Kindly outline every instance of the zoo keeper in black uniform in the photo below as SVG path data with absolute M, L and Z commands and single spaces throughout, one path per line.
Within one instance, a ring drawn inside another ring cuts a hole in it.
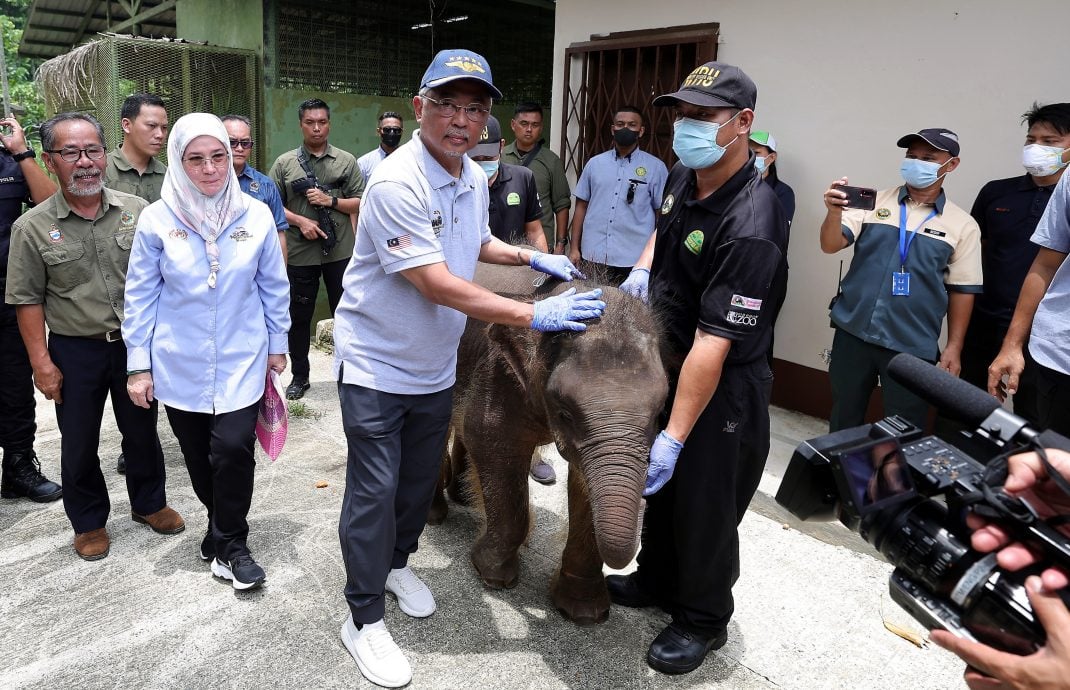
M 769 447 L 769 404 L 772 376 L 766 355 L 786 285 L 787 221 L 775 194 L 756 170 L 747 143 L 754 115 L 757 87 L 738 67 L 711 61 L 692 71 L 677 92 L 655 98 L 654 106 L 672 106 L 675 111 L 673 148 L 680 160 L 670 173 L 655 233 L 622 289 L 642 297 L 648 295 L 664 317 L 674 361 L 666 424 L 651 448 L 646 490 L 647 502 L 637 573 L 606 577 L 612 601 L 627 606 L 659 605 L 672 614 L 672 622 L 653 640 L 646 659 L 651 667 L 666 673 L 687 673 L 700 666 L 709 651 L 724 646 L 734 605 L 731 589 L 739 573 L 737 527 L 760 481 Z

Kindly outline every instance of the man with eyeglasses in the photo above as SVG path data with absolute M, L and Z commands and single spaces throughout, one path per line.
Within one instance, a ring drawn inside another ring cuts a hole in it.
M 145 524 L 159 534 L 176 534 L 184 530 L 183 518 L 166 504 L 164 461 L 157 434 L 157 407 L 154 401 L 146 410 L 133 404 L 127 392 L 126 348 L 119 328 L 124 317 L 124 288 L 129 257 L 139 215 L 148 204 L 141 198 L 104 187 L 105 152 L 102 126 L 90 115 L 64 112 L 41 124 L 45 167 L 58 178 L 60 192 L 21 216 L 13 225 L 6 302 L 15 305 L 20 331 L 27 349 L 37 388 L 56 405 L 57 423 L 62 436 L 61 463 L 64 508 L 75 532 L 74 549 L 83 560 L 97 560 L 109 555 L 110 541 L 106 525 L 111 506 L 97 451 L 103 412 L 108 394 L 128 461 L 125 480 L 134 522 Z
M 303 144 L 295 150 L 283 153 L 274 163 L 268 175 L 276 184 L 284 205 L 288 228 L 286 232 L 287 270 L 291 288 L 291 328 L 288 335 L 293 378 L 286 390 L 287 399 L 300 399 L 310 388 L 308 355 L 310 347 L 311 331 L 321 277 L 326 289 L 332 318 L 342 293 L 342 277 L 353 251 L 355 218 L 358 212 L 365 182 L 354 155 L 329 144 L 330 108 L 323 100 L 314 98 L 302 102 L 298 109 Z M 330 218 L 333 229 L 321 227 L 321 211 Z M 314 180 L 316 186 L 308 186 Z
M 104 182 L 106 187 L 138 196 L 151 203 L 159 199 L 167 167 L 156 158 L 166 144 L 169 122 L 164 102 L 159 96 L 147 93 L 136 93 L 125 98 L 120 112 L 123 141 L 121 145 L 108 154 Z
M 620 289 L 649 297 L 664 319 L 670 358 L 681 363 L 671 374 L 665 426 L 652 444 L 645 494 L 647 498 L 637 572 L 627 576 L 610 575 L 605 580 L 613 603 L 628 607 L 661 606 L 673 621 L 654 638 L 647 653 L 647 665 L 666 674 L 688 673 L 699 667 L 709 652 L 725 645 L 734 606 L 732 588 L 740 572 L 738 527 L 762 476 L 770 444 L 769 403 L 773 378 L 766 355 L 786 284 L 788 225 L 774 190 L 762 180 L 747 143 L 755 115 L 757 86 L 739 67 L 711 61 L 690 72 L 676 92 L 655 97 L 653 106 L 675 108 L 673 148 L 680 160 L 669 174 L 656 228 L 635 269 Z
M 502 161 L 509 164 L 521 165 L 532 171 L 535 176 L 542 213 L 541 220 L 548 248 L 556 253 L 563 254 L 566 242 L 562 241 L 555 247 L 555 238 L 560 239 L 566 235 L 568 224 L 568 213 L 571 206 L 571 189 L 560 157 L 548 148 L 542 138 L 543 124 L 543 108 L 539 103 L 523 102 L 516 106 L 510 125 L 516 139 L 503 150 Z
M 228 134 L 234 168 L 242 191 L 266 204 L 272 212 L 278 234 L 284 260 L 286 256 L 286 231 L 289 226 L 286 219 L 285 210 L 278 189 L 271 178 L 257 170 L 248 163 L 248 158 L 255 143 L 251 136 L 251 120 L 243 115 L 227 114 L 220 118 Z
M 344 294 L 334 322 L 335 370 L 348 449 L 346 487 L 338 529 L 347 578 L 345 593 L 350 615 L 342 627 L 341 638 L 364 676 L 380 686 L 401 687 L 413 678 L 410 665 L 384 625 L 385 592 L 393 592 L 403 613 L 418 619 L 432 615 L 437 607 L 431 591 L 407 565 L 427 519 L 449 426 L 459 341 L 468 316 L 489 322 L 542 331 L 584 330 L 582 320 L 600 316 L 605 308 L 598 289 L 576 295 L 575 288 L 531 304 L 504 298 L 471 282 L 478 262 L 529 266 L 567 281 L 579 274 L 567 258 L 512 246 L 492 236 L 488 226 L 489 193 L 486 176 L 468 156 L 488 120 L 492 98 L 501 98 L 485 58 L 469 50 L 441 50 L 426 71 L 412 102 L 420 132 L 377 167 L 363 200 L 354 254 L 344 277 Z
M 668 172 L 661 160 L 639 148 L 639 141 L 646 132 L 643 116 L 636 106 L 626 105 L 616 109 L 610 127 L 614 147 L 588 160 L 575 189 L 576 203 L 568 239 L 570 259 L 575 263 L 584 260 L 595 266 L 597 271 L 611 284 L 618 285 L 628 276 L 654 230 L 656 212 L 660 210 L 663 191 Z
M 380 145 L 373 150 L 365 154 L 358 159 L 358 165 L 366 185 L 373 171 L 378 164 L 397 149 L 401 142 L 403 131 L 403 120 L 399 113 L 392 111 L 385 111 L 379 115 L 376 132 L 380 139 Z

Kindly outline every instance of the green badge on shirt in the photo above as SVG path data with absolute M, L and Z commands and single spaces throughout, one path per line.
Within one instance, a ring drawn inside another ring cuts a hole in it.
M 700 230 L 693 230 L 686 238 L 684 242 L 686 248 L 692 253 L 696 255 L 700 254 L 704 238 L 704 233 Z
M 521 198 L 519 194 L 515 192 L 507 194 L 507 204 L 511 206 L 516 206 L 521 204 Z

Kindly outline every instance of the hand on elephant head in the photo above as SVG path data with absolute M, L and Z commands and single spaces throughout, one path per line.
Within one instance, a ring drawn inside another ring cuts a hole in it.
M 530 259 L 529 264 L 532 268 L 562 280 L 571 281 L 575 278 L 586 279 L 585 275 L 578 270 L 570 259 L 563 255 L 558 255 L 540 252 L 534 252 Z
M 567 330 L 578 331 L 586 330 L 586 325 L 581 322 L 584 320 L 601 317 L 605 309 L 606 303 L 599 299 L 602 294 L 601 288 L 577 294 L 574 287 L 562 293 L 533 303 L 534 311 L 531 328 L 543 332 Z

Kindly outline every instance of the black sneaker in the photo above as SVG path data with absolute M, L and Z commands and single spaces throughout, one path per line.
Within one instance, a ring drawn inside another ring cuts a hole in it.
M 306 391 L 310 390 L 310 384 L 308 376 L 304 376 L 294 375 L 290 384 L 286 389 L 285 394 L 287 399 L 292 400 L 297 400 L 303 397 Z
M 118 474 L 125 475 L 126 473 L 126 466 L 125 455 L 121 452 L 117 459 L 116 466 L 116 471 Z
M 230 581 L 235 590 L 244 591 L 260 587 L 266 581 L 266 573 L 254 560 L 250 554 L 240 554 L 229 561 L 223 561 L 216 557 L 211 566 L 212 574 L 217 577 Z
M 679 674 L 690 673 L 701 665 L 709 652 L 723 647 L 727 640 L 727 631 L 705 635 L 685 630 L 672 622 L 651 643 L 647 657 L 648 666 L 665 674 Z
M 18 453 L 5 453 L 2 462 L 2 478 L 0 478 L 0 498 L 17 498 L 24 497 L 34 502 L 43 503 L 57 500 L 62 497 L 62 489 L 60 485 L 47 479 L 42 473 L 35 451 L 31 450 Z
M 212 560 L 215 556 L 215 548 L 214 539 L 213 539 L 210 527 L 202 540 L 199 552 L 200 558 L 204 561 Z

